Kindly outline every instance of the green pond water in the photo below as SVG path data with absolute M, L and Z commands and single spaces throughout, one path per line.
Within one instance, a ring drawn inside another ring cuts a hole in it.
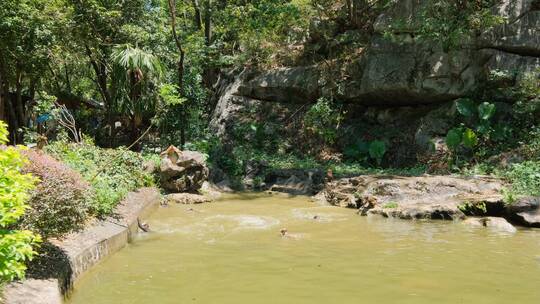
M 483 303 L 540 303 L 540 229 L 520 229 L 515 235 L 468 227 L 460 223 L 437 221 L 408 221 L 375 217 L 361 217 L 353 210 L 319 205 L 304 197 L 270 196 L 245 194 L 229 196 L 215 203 L 194 206 L 174 205 L 159 209 L 148 221 L 153 232 L 138 236 L 135 242 L 104 261 L 84 275 L 68 302 L 72 304 L 88 303 L 229 303 L 233 304 L 256 303 Z M 290 236 L 282 239 L 279 232 L 285 226 Z

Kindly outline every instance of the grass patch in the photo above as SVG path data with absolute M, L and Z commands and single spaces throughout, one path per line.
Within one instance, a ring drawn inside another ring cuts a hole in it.
M 325 171 L 331 169 L 335 177 L 345 177 L 372 174 L 385 175 L 415 176 L 419 176 L 426 173 L 426 165 L 420 165 L 409 168 L 385 168 L 367 167 L 355 162 L 320 162 L 313 158 L 307 157 L 302 158 L 291 154 L 287 155 L 282 155 L 276 154 L 272 155 L 259 152 L 255 152 L 250 155 L 249 154 L 243 155 L 248 159 L 260 161 L 265 161 L 271 169 L 320 169 Z
M 383 205 L 383 209 L 394 209 L 399 207 L 398 203 L 393 201 L 389 202 L 388 202 Z

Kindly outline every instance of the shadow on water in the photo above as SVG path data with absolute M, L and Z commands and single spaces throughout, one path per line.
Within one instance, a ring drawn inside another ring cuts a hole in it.
M 234 194 L 226 195 L 216 200 L 216 202 L 236 200 L 237 201 L 248 201 L 256 199 L 265 198 L 269 198 L 273 197 L 278 196 L 285 198 L 306 197 L 306 195 L 300 195 L 285 193 L 269 193 L 265 191 L 261 191 L 259 192 L 234 192 Z

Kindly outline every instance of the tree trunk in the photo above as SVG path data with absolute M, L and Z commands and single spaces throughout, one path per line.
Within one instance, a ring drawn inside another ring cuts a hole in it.
M 25 118 L 25 113 L 24 106 L 22 98 L 22 73 L 19 68 L 17 68 L 16 81 L 15 86 L 16 84 L 16 103 L 15 107 L 19 126 L 24 126 Z
M 178 86 L 180 98 L 182 95 L 183 97 L 184 89 L 183 77 L 184 73 L 184 65 L 185 53 L 182 46 L 181 42 L 177 34 L 176 29 L 176 0 L 168 0 L 168 3 L 171 21 L 171 31 L 176 45 L 179 52 L 179 59 L 177 64 L 178 78 Z M 181 106 L 181 115 L 180 119 L 181 125 L 181 149 L 183 149 L 186 141 L 187 118 L 186 109 L 186 105 L 184 102 Z
M 184 102 L 181 106 L 181 137 L 181 149 L 183 149 L 186 141 L 186 130 L 188 126 L 187 119 L 186 107 L 187 107 L 185 100 Z M 185 55 L 183 51 L 183 49 L 180 53 L 180 58 L 178 64 L 178 81 L 179 93 L 182 97 L 184 91 L 183 89 L 184 83 L 183 85 L 184 63 L 184 59 Z
M 19 128 L 18 120 L 16 115 L 15 106 L 14 95 L 9 94 L 9 88 L 7 85 L 4 90 L 7 94 L 7 98 L 4 99 L 6 103 L 8 115 L 9 115 L 8 124 L 10 135 L 10 143 L 15 145 L 19 143 L 18 140 L 17 132 Z
M 139 142 L 135 142 L 139 139 L 140 133 L 140 126 L 142 122 L 142 118 L 138 115 L 133 115 L 131 121 L 131 146 L 132 144 L 131 150 L 136 152 L 140 152 L 141 150 L 141 145 Z
M 200 7 L 198 0 L 192 0 L 192 4 L 194 8 L 195 13 L 194 16 L 194 23 L 197 29 L 200 30 L 202 27 L 202 20 L 201 16 Z
M 89 46 L 85 43 L 85 50 L 94 71 L 96 75 L 96 82 L 103 101 L 105 106 L 107 123 L 109 124 L 110 128 L 109 147 L 113 147 L 114 143 L 114 139 L 116 135 L 113 118 L 113 107 L 111 95 L 108 88 L 108 75 L 106 67 L 107 58 L 101 58 L 98 61 L 94 56 Z
M 22 137 L 22 133 L 18 131 L 20 128 L 25 126 L 25 108 L 23 103 L 22 94 L 22 72 L 18 66 L 17 68 L 16 77 L 15 90 L 16 88 L 15 97 L 15 106 L 16 120 L 16 125 L 14 141 L 15 144 L 20 144 L 23 142 Z
M 205 19 L 204 17 L 205 25 L 205 41 L 207 46 L 211 45 L 212 39 L 212 21 L 211 23 L 212 10 L 211 8 L 212 4 L 211 0 L 206 0 L 205 7 Z
M 353 0 L 346 0 L 347 10 L 348 16 L 349 18 L 349 22 L 351 26 L 353 25 L 354 17 L 354 9 Z
M 210 46 L 213 41 L 212 18 L 212 13 L 213 13 L 212 9 L 213 5 L 212 0 L 205 0 L 205 40 L 206 46 Z M 203 72 L 203 84 L 207 89 L 211 90 L 213 85 L 217 78 L 217 71 L 213 66 L 205 65 Z

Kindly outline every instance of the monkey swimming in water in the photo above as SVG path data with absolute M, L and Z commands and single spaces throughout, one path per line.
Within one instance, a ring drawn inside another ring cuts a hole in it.
M 293 233 L 291 234 L 289 233 L 287 228 L 282 228 L 280 231 L 280 236 L 285 239 L 292 239 L 297 240 L 303 238 L 303 235 L 301 234 Z

